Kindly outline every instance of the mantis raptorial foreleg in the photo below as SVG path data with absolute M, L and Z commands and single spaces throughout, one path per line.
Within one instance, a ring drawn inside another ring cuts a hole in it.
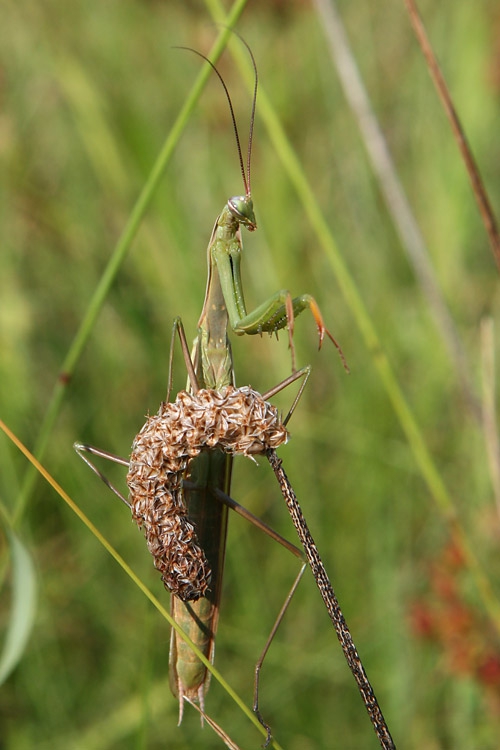
M 280 290 L 248 314 L 246 309 L 240 268 L 242 249 L 240 224 L 252 231 L 257 228 L 250 192 L 244 196 L 234 197 L 230 199 L 215 223 L 208 249 L 209 273 L 205 301 L 198 325 L 207 350 L 224 348 L 222 344 L 228 323 L 236 335 L 271 333 L 287 328 L 292 356 L 292 370 L 296 370 L 293 340 L 294 319 L 308 308 L 311 312 L 317 326 L 320 348 L 326 334 L 338 350 L 345 368 L 349 370 L 341 347 L 325 325 L 318 305 L 311 295 L 305 294 L 292 299 L 288 290 Z M 249 192 L 249 181 L 246 185 Z

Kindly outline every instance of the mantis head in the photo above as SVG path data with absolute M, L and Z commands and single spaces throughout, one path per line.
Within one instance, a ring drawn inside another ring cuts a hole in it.
M 227 204 L 230 212 L 238 222 L 242 224 L 250 231 L 254 231 L 257 227 L 252 200 L 249 194 L 244 196 L 235 196 L 229 199 Z

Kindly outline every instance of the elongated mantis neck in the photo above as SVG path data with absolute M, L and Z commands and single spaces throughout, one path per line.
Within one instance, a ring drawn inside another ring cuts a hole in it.
M 198 326 L 199 330 L 196 349 L 197 376 L 204 387 L 219 389 L 234 382 L 234 375 L 230 344 L 227 333 L 230 316 L 235 314 L 239 317 L 245 316 L 245 307 L 240 276 L 241 238 L 240 225 L 244 226 L 250 231 L 254 231 L 257 227 L 251 195 L 231 197 L 215 222 L 208 248 L 208 279 L 204 303 Z M 223 284 L 231 286 L 232 292 L 230 299 L 223 292 Z M 222 264 L 218 261 L 221 257 L 230 259 L 230 264 Z

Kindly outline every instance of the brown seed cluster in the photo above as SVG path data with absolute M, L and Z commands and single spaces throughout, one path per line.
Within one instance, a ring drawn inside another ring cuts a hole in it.
M 262 453 L 287 441 L 288 434 L 275 407 L 265 401 L 260 394 L 249 387 L 238 388 L 228 386 L 220 391 L 201 389 L 194 395 L 182 390 L 173 403 L 162 403 L 157 415 L 150 417 L 134 440 L 127 477 L 133 516 L 139 527 L 144 527 L 147 544 L 166 587 L 183 601 L 196 600 L 204 595 L 210 583 L 211 573 L 203 551 L 199 545 L 193 524 L 189 521 L 183 495 L 182 478 L 189 461 L 204 450 L 217 448 L 227 453 L 249 455 Z

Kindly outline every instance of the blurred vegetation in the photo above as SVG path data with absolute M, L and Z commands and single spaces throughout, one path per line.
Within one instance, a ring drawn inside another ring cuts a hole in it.
M 500 731 L 500 639 L 469 570 L 423 478 L 349 306 L 257 113 L 252 182 L 259 232 L 245 236 L 244 280 L 249 308 L 279 288 L 313 293 L 349 361 L 349 378 L 328 342 L 319 354 L 312 317 L 304 315 L 296 324 L 297 361 L 314 365 L 310 385 L 292 421 L 293 440 L 280 452 L 333 581 L 353 635 L 394 737 L 400 748 L 496 748 Z M 171 47 L 185 44 L 207 53 L 217 32 L 202 1 L 3 2 L 0 32 L 0 161 L 2 242 L 0 284 L 0 416 L 32 449 L 65 357 L 124 224 L 200 68 L 198 59 Z M 249 2 L 237 28 L 254 50 L 262 83 L 284 125 L 340 249 L 468 538 L 495 589 L 500 571 L 499 524 L 485 436 L 460 387 L 460 375 L 447 355 L 428 305 L 394 230 L 331 64 L 321 22 L 309 2 Z M 228 197 L 242 190 L 228 108 L 216 79 L 210 79 L 76 365 L 43 463 L 161 600 L 167 598 L 140 536 L 123 507 L 72 452 L 73 441 L 82 440 L 125 456 L 147 413 L 156 411 L 165 394 L 171 324 L 178 314 L 194 336 L 206 284 L 206 247 L 214 220 Z M 39 586 L 36 622 L 22 661 L 0 690 L 0 741 L 6 748 L 217 748 L 222 742 L 190 710 L 177 728 L 177 705 L 167 686 L 169 628 L 136 587 L 49 487 L 40 479 L 15 530 L 35 559 Z M 457 152 L 401 3 L 377 4 L 364 1 L 340 5 L 356 58 L 430 253 L 438 282 L 462 340 L 477 398 L 481 397 L 484 355 L 499 348 L 494 330 L 491 347 L 480 331 L 499 315 L 498 274 Z M 306 575 L 262 671 L 261 707 L 279 742 L 288 749 L 377 747 L 377 742 L 311 577 Z M 422 3 L 422 11 L 494 205 L 500 205 L 499 8 L 493 0 Z M 251 704 L 254 664 L 297 568 L 293 558 L 238 518 L 231 519 L 216 663 L 231 685 Z M 291 539 L 295 535 L 269 467 L 237 458 L 233 496 Z M 264 391 L 290 372 L 286 337 L 232 340 L 239 382 Z M 258 747 L 262 739 L 214 680 L 206 709 L 242 748 Z M 28 463 L 2 435 L 0 439 L 0 499 L 6 515 L 15 515 Z M 250 95 L 229 52 L 220 63 L 245 135 Z M 0 624 L 6 626 L 11 601 L 5 544 Z M 183 387 L 185 376 L 180 355 L 176 356 L 176 389 Z M 108 475 L 124 487 L 124 470 L 111 466 Z

